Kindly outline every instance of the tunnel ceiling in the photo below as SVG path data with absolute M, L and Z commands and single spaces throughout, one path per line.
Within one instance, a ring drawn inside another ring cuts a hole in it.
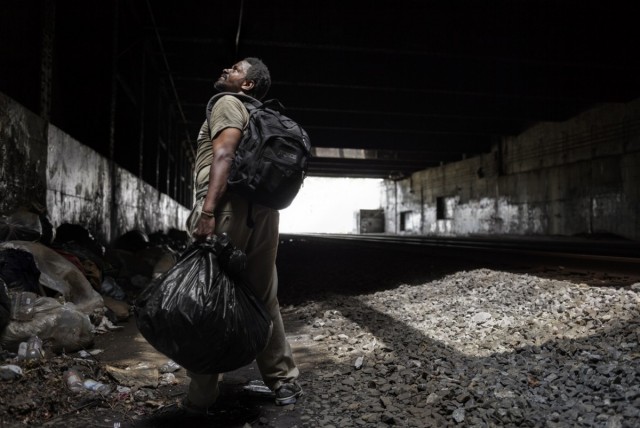
M 598 104 L 629 101 L 640 96 L 637 17 L 629 7 L 634 2 L 546 1 L 337 1 L 267 0 L 154 2 L 145 0 L 127 1 L 118 1 L 117 71 L 121 88 L 135 87 L 132 70 L 139 68 L 139 56 L 130 54 L 142 44 L 148 55 L 145 67 L 157 70 L 157 82 L 163 86 L 179 119 L 175 126 L 184 127 L 193 142 L 203 120 L 205 105 L 223 68 L 246 56 L 261 57 L 270 68 L 273 82 L 268 98 L 277 98 L 287 107 L 287 113 L 307 130 L 318 152 L 310 166 L 311 175 L 367 177 L 402 177 L 414 171 L 456 161 L 490 151 L 500 137 L 515 135 L 540 121 L 562 121 Z M 98 25 L 99 20 L 112 20 L 108 13 L 99 13 L 81 30 L 86 32 L 101 28 L 109 33 L 112 24 Z M 80 3 L 57 2 L 57 14 L 74 16 Z M 58 21 L 55 35 L 63 37 L 67 28 Z M 83 37 L 80 32 L 66 37 Z

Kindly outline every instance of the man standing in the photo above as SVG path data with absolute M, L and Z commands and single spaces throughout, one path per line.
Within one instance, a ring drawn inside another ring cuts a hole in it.
M 229 95 L 220 98 L 213 106 L 209 120 L 203 124 L 198 134 L 195 177 L 196 201 L 187 221 L 187 226 L 194 240 L 203 240 L 216 234 L 227 233 L 233 244 L 247 254 L 247 280 L 254 293 L 264 304 L 272 319 L 274 329 L 266 348 L 255 358 L 265 384 L 275 392 L 277 405 L 293 404 L 302 394 L 302 389 L 296 382 L 299 372 L 293 360 L 291 349 L 286 339 L 277 296 L 277 273 L 275 265 L 279 235 L 279 211 L 254 203 L 250 208 L 248 200 L 227 190 L 227 183 L 231 162 L 248 122 L 249 113 L 239 98 Z M 221 92 L 239 93 L 262 99 L 269 89 L 271 82 L 269 71 L 262 61 L 256 58 L 246 58 L 224 71 L 214 85 L 215 89 Z M 188 372 L 191 379 L 187 397 L 184 404 L 187 410 L 205 413 L 219 395 L 217 374 L 199 374 Z M 248 215 L 253 219 L 253 227 L 248 226 Z

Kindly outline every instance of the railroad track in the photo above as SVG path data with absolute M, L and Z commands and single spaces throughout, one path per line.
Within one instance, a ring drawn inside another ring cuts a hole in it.
M 391 250 L 396 251 L 419 252 L 427 255 L 501 264 L 524 265 L 560 265 L 577 269 L 595 270 L 640 276 L 640 243 L 633 241 L 567 238 L 561 237 L 450 237 L 406 236 L 377 234 L 281 234 L 281 240 L 300 240 L 309 242 Z

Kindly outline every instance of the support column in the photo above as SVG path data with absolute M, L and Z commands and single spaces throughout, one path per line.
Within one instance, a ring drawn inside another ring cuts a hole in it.
M 43 5 L 42 20 L 43 24 L 41 56 L 40 89 L 40 115 L 47 125 L 50 119 L 52 90 L 53 58 L 53 47 L 55 36 L 55 0 L 45 0 Z
M 144 180 L 144 144 L 145 112 L 145 108 L 146 102 L 145 98 L 146 92 L 146 53 L 143 44 L 141 62 L 141 88 L 139 108 L 139 119 L 140 123 L 139 142 L 139 161 L 138 176 L 140 180 Z
M 111 200 L 109 212 L 110 220 L 110 235 L 107 239 L 110 241 L 116 238 L 118 227 L 117 196 L 117 181 L 115 157 L 115 125 L 116 117 L 117 87 L 117 71 L 118 49 L 118 30 L 119 0 L 114 0 L 113 17 L 112 54 L 111 91 L 110 114 L 109 139 L 109 157 L 110 169 L 111 193 Z

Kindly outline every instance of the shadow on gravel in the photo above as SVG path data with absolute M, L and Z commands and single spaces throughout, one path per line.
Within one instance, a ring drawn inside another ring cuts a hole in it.
M 378 375 L 392 372 L 410 360 L 419 361 L 421 365 L 404 373 L 404 383 L 418 385 L 422 400 L 431 400 L 423 416 L 435 426 L 455 425 L 451 418 L 453 410 L 466 409 L 465 423 L 494 426 L 594 426 L 606 423 L 610 426 L 631 427 L 640 423 L 640 359 L 638 355 L 638 331 L 640 319 L 613 321 L 608 328 L 601 327 L 587 335 L 571 338 L 561 337 L 534 345 L 514 346 L 511 351 L 482 356 L 467 355 L 390 316 L 362 303 L 356 296 L 394 288 L 401 284 L 418 285 L 439 279 L 449 274 L 478 267 L 477 263 L 448 263 L 414 254 L 374 250 L 290 241 L 281 243 L 279 261 L 281 303 L 296 305 L 310 301 L 320 303 L 319 315 L 328 310 L 339 310 L 342 315 L 370 332 L 384 344 L 364 364 L 374 366 Z M 311 380 L 310 389 L 322 390 L 327 385 Z M 586 325 L 590 318 L 574 320 L 579 325 Z M 577 273 L 577 283 L 587 282 Z M 557 279 L 571 281 L 570 277 L 561 276 Z M 359 391 L 366 391 L 366 385 L 359 385 Z M 553 277 L 553 272 L 545 272 L 547 277 Z M 314 379 L 314 374 L 308 373 L 307 378 Z M 538 275 L 534 269 L 529 274 Z
M 435 394 L 428 420 L 436 426 L 454 425 L 450 418 L 454 409 L 466 409 L 468 422 L 493 426 L 518 426 L 527 427 L 542 426 L 563 427 L 570 422 L 574 426 L 595 426 L 607 421 L 607 426 L 630 427 L 640 425 L 640 388 L 637 375 L 640 371 L 640 360 L 637 356 L 637 331 L 640 326 L 640 317 L 617 323 L 615 327 L 590 335 L 576 338 L 551 340 L 541 344 L 516 347 L 511 351 L 482 356 L 467 355 L 359 301 L 355 296 L 340 296 L 338 305 L 335 300 L 326 302 L 324 310 L 337 309 L 347 318 L 369 331 L 384 344 L 380 354 L 365 363 L 392 374 L 398 365 L 406 365 L 409 360 L 419 361 L 421 366 L 404 375 L 404 383 L 419 385 L 425 400 Z

